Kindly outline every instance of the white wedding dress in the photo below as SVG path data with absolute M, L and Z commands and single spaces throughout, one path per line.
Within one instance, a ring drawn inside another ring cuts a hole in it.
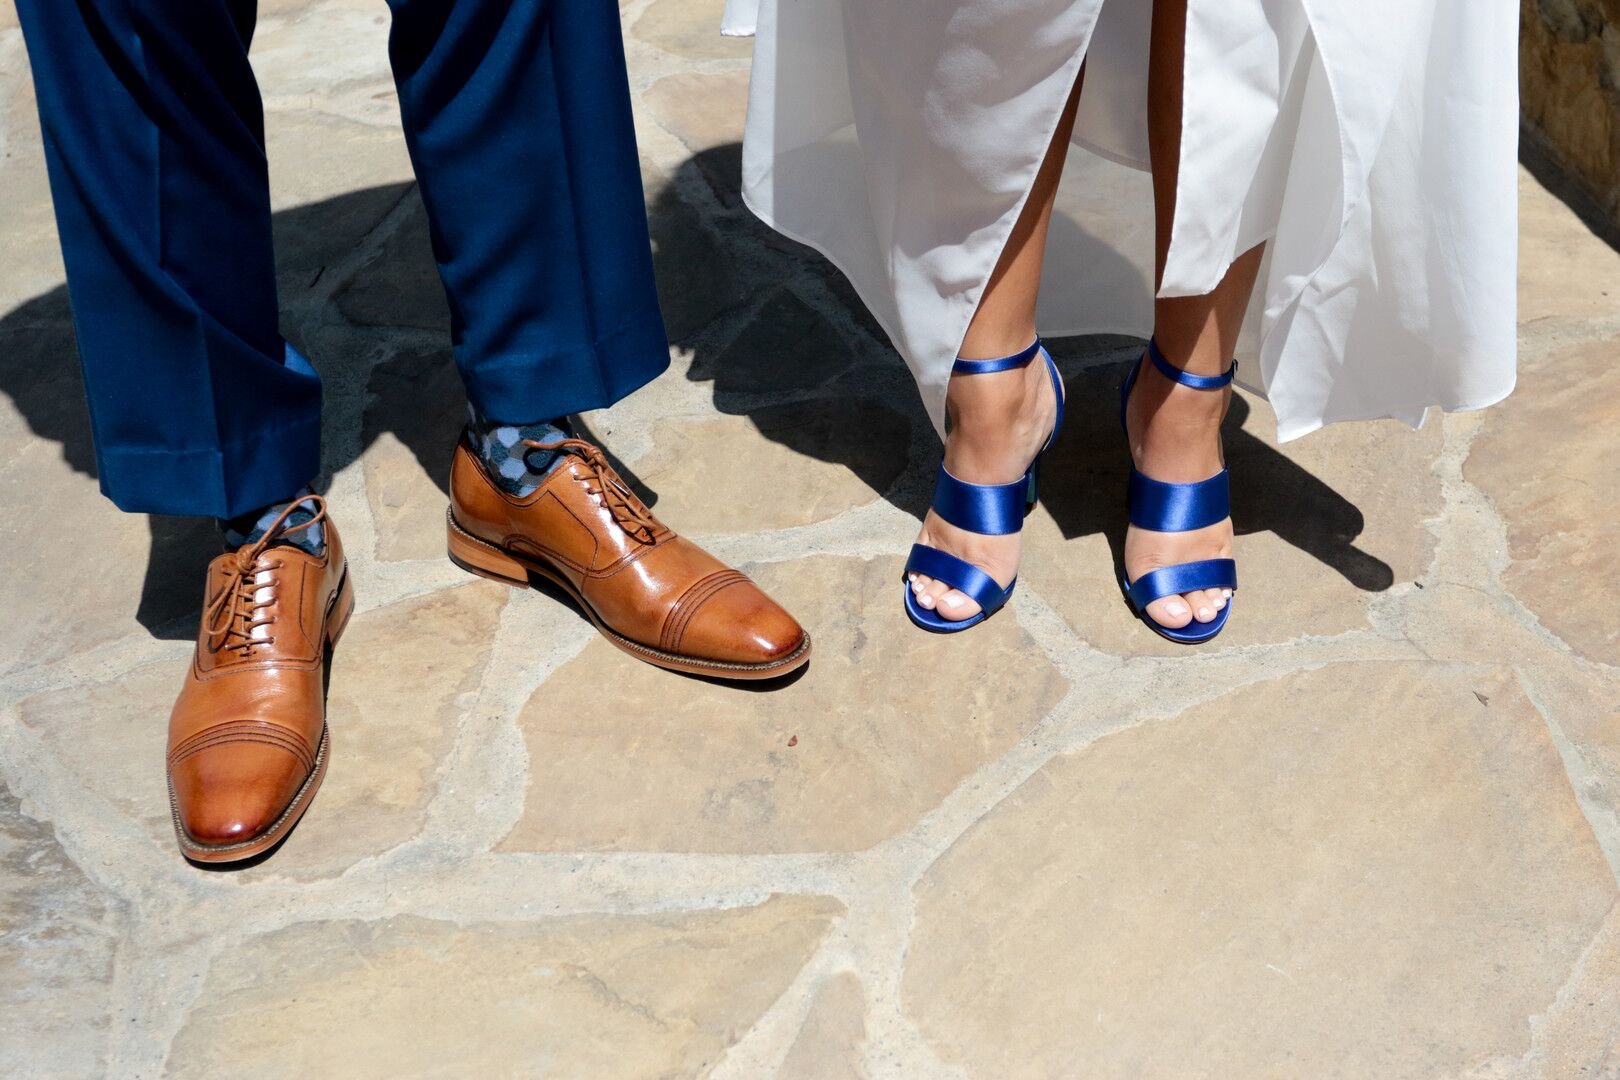
M 1237 256 L 1262 240 L 1270 243 L 1251 315 L 1241 381 L 1270 398 L 1285 441 L 1333 421 L 1392 417 L 1417 425 L 1428 407 L 1479 409 L 1506 397 L 1515 382 L 1517 67 L 1518 4 L 1510 0 L 1189 0 L 1182 151 L 1177 206 L 1163 296 L 1208 293 Z M 948 370 L 1022 205 L 1083 61 L 1088 63 L 1076 131 L 1052 229 L 1038 317 L 1043 334 L 1151 332 L 1153 233 L 1145 151 L 1149 0 L 728 0 L 725 33 L 757 35 L 743 159 L 744 199 L 774 229 L 820 250 L 848 276 L 910 366 L 930 413 L 941 428 Z

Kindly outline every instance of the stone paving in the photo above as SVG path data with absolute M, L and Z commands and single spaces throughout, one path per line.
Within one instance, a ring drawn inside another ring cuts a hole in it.
M 352 551 L 361 607 L 331 677 L 335 763 L 309 817 L 274 857 L 236 872 L 199 871 L 176 855 L 161 766 L 166 715 L 190 646 L 209 527 L 121 515 L 98 496 L 22 43 L 9 0 L 0 0 L 0 540 L 0 1076 L 1077 1077 L 1620 1077 L 1620 626 L 1611 589 L 1619 519 L 1608 499 L 1620 429 L 1620 260 L 1528 176 L 1523 187 L 1522 386 L 1506 405 L 1483 414 L 1332 428 L 1278 451 L 1265 404 L 1241 400 L 1229 432 L 1245 588 L 1220 647 L 1174 652 L 1131 620 L 1113 584 L 1125 466 L 1107 400 L 1133 347 L 1121 338 L 1058 342 L 1075 415 L 1031 530 L 1023 584 L 1010 612 L 963 638 L 916 633 L 900 615 L 898 574 L 939 453 L 902 366 L 833 270 L 754 223 L 735 193 L 749 45 L 716 37 L 720 0 L 622 0 L 674 371 L 590 423 L 677 526 L 746 568 L 798 612 L 819 643 L 804 677 L 763 693 L 681 678 L 627 661 L 566 606 L 469 578 L 443 559 L 443 486 L 462 403 L 385 60 L 386 8 L 375 0 L 265 0 L 254 54 L 267 100 L 285 328 L 327 378 L 329 496 Z

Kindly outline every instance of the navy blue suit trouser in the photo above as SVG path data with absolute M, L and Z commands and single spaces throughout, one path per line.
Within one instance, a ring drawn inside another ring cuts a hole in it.
M 33 71 L 103 490 L 123 510 L 228 517 L 288 496 L 320 471 L 320 381 L 313 368 L 280 337 L 262 106 L 247 54 L 257 12 L 254 0 L 17 0 Z M 667 344 L 656 297 L 617 5 L 611 0 L 388 0 L 394 16 L 389 46 L 407 142 L 430 222 L 434 254 L 449 301 L 454 356 L 474 405 L 491 420 L 523 423 L 607 406 L 650 380 L 668 366 Z

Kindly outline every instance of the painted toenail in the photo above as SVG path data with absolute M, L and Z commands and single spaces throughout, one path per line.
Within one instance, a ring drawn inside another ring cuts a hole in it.
M 1214 618 L 1214 611 L 1207 607 L 1199 608 L 1198 615 L 1199 620 L 1207 622 Z

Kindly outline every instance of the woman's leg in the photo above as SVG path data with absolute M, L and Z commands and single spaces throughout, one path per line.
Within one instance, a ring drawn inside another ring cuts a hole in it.
M 1137 468 L 1155 479 L 1179 484 L 1205 480 L 1223 467 L 1219 430 L 1230 400 L 1230 388 L 1216 391 L 1194 389 L 1165 380 L 1151 364 L 1143 364 L 1127 411 L 1131 450 Z M 1174 218 L 1181 137 L 1186 0 L 1154 0 L 1149 87 L 1149 138 L 1155 200 L 1157 263 L 1156 283 L 1162 280 Z M 1259 246 L 1239 257 L 1214 291 L 1204 296 L 1158 299 L 1155 304 L 1155 334 L 1161 348 L 1173 364 L 1197 375 L 1224 373 L 1230 362 L 1262 257 Z M 1231 557 L 1233 529 L 1230 519 L 1197 531 L 1162 533 L 1130 527 L 1125 544 L 1125 570 L 1132 581 L 1154 569 L 1198 560 Z M 1149 617 L 1173 629 L 1213 620 L 1231 595 L 1221 590 L 1200 590 L 1181 596 L 1169 596 L 1147 607 Z
M 981 484 L 1004 484 L 1019 480 L 1048 437 L 1055 421 L 1057 401 L 1044 363 L 1036 362 L 1014 370 L 992 374 L 958 375 L 951 377 L 946 405 L 950 428 L 945 451 L 945 467 L 960 480 Z M 1024 208 L 1011 233 L 962 344 L 961 357 L 986 360 L 1019 352 L 1036 339 L 1035 311 L 1048 228 L 1074 122 L 1082 80 L 1077 80 Z M 990 536 L 963 531 L 928 511 L 918 542 L 942 550 L 980 567 L 1004 587 L 1016 577 L 1021 551 L 1020 535 Z M 955 621 L 970 618 L 979 611 L 979 605 L 958 591 L 928 577 L 913 574 L 910 582 L 920 605 Z

